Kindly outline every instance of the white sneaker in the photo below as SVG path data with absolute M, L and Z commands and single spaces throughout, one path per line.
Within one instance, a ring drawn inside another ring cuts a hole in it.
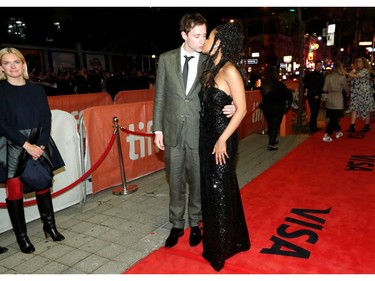
M 336 135 L 337 140 L 338 139 L 342 137 L 344 134 L 341 132 L 337 132 Z
M 327 136 L 328 137 L 324 137 L 321 139 L 325 142 L 332 142 L 333 140 L 331 137 Z

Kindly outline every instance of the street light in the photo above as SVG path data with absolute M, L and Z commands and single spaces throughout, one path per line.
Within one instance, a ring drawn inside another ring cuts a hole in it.
M 283 57 L 284 63 L 286 63 L 286 73 L 287 75 L 290 71 L 291 73 L 291 68 L 292 56 L 290 55 L 286 56 Z
M 361 41 L 360 43 L 359 41 L 359 46 L 371 46 L 372 44 L 372 42 L 370 41 Z
M 374 48 L 375 38 L 375 34 L 373 34 L 373 36 L 372 41 L 361 41 L 357 44 L 360 46 L 372 46 L 367 48 L 366 49 L 370 48 L 371 50 L 371 64 L 373 64 L 374 60 Z

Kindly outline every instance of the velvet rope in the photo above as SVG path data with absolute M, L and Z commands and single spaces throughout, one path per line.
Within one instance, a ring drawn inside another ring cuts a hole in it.
M 93 171 L 97 169 L 97 167 L 101 164 L 108 154 L 116 138 L 116 133 L 113 133 L 113 134 L 107 147 L 103 154 L 101 156 L 95 164 L 78 179 L 71 184 L 64 188 L 60 190 L 53 193 L 52 196 L 53 198 L 58 196 L 66 192 L 87 178 Z M 24 206 L 28 206 L 36 204 L 36 199 L 32 199 L 34 200 L 24 201 Z M 0 208 L 6 208 L 6 203 L 0 202 Z
M 155 136 L 154 135 L 153 133 L 146 133 L 131 131 L 123 127 L 121 127 L 121 130 L 129 134 L 140 136 L 151 137 Z

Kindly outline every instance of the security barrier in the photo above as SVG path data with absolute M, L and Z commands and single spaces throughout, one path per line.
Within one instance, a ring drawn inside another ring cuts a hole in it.
M 101 154 L 107 142 L 108 136 L 113 128 L 107 125 L 112 121 L 113 117 L 117 117 L 119 121 L 120 126 L 127 130 L 127 132 L 143 133 L 144 135 L 137 135 L 123 131 L 124 136 L 121 141 L 122 153 L 127 180 L 132 180 L 164 168 L 164 159 L 162 151 L 156 151 L 153 141 L 152 126 L 152 112 L 153 102 L 148 102 L 117 104 L 109 106 L 99 106 L 86 109 L 83 113 L 83 121 L 86 132 L 87 144 L 86 150 L 90 156 L 91 162 Z M 92 175 L 92 193 L 94 194 L 104 189 L 116 186 L 121 184 L 121 177 L 119 173 L 118 161 L 119 157 L 117 149 L 112 149 L 108 156 Z
M 87 108 L 94 106 L 103 105 L 109 105 L 113 104 L 113 100 L 109 94 L 105 92 L 100 93 L 80 94 L 63 95 L 59 96 L 48 96 L 48 102 L 51 110 L 56 109 L 62 110 L 68 112 L 74 116 L 78 125 L 79 119 L 82 115 L 83 111 Z
M 154 99 L 154 89 L 145 89 L 141 90 L 123 91 L 121 91 L 115 96 L 114 101 L 115 104 L 129 103 L 140 102 L 149 101 L 153 101 Z

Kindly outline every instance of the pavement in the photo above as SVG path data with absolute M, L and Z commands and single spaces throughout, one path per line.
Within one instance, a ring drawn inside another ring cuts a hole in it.
M 37 220 L 27 223 L 28 236 L 36 249 L 35 253 L 25 254 L 20 251 L 12 229 L 0 234 L 0 245 L 8 248 L 8 252 L 0 255 L 0 274 L 58 274 L 121 274 L 133 265 L 153 251 L 163 246 L 171 228 L 168 217 L 169 192 L 164 169 L 130 182 L 138 187 L 136 192 L 123 195 L 112 195 L 112 189 L 107 189 L 96 194 L 87 196 L 86 202 L 75 205 L 55 213 L 57 229 L 65 236 L 65 240 L 58 242 L 53 242 L 51 238 L 45 239 L 41 221 Z M 238 182 L 241 188 L 276 162 L 309 137 L 307 133 L 292 134 L 284 137 L 280 137 L 279 150 L 275 151 L 267 151 L 268 135 L 260 131 L 242 139 L 239 144 L 239 157 L 237 167 Z

